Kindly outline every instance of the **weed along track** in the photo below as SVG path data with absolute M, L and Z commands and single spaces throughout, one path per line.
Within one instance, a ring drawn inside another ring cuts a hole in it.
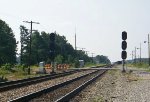
M 0 93 L 0 102 L 12 101 L 16 99 L 30 94 L 35 93 L 41 90 L 46 89 L 53 86 L 57 85 L 63 82 L 67 82 L 65 81 L 70 80 L 78 77 L 81 76 L 97 71 L 95 70 L 87 70 L 83 71 L 79 71 L 76 73 L 68 74 L 70 75 L 60 77 L 54 78 L 53 79 L 44 81 L 37 83 L 32 82 L 32 84 L 26 85 L 24 87 L 24 84 L 21 88 L 21 85 L 18 89 L 16 86 L 13 90 L 12 87 L 10 90 L 4 91 Z

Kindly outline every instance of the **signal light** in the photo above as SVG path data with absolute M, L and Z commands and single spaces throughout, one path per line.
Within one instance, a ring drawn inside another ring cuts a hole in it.
M 127 38 L 127 33 L 128 32 L 124 31 L 122 33 L 122 41 L 123 39 L 122 44 L 122 50 L 123 50 L 121 54 L 122 59 L 126 59 L 127 57 L 127 52 L 125 51 L 127 47 L 127 42 L 125 41 Z
M 127 57 L 127 52 L 126 51 L 122 51 L 121 57 L 123 58 L 121 59 L 126 59 Z
M 124 31 L 122 33 L 122 40 L 126 40 L 127 38 L 127 33 L 128 32 Z
M 126 41 L 122 41 L 122 49 L 125 50 L 126 50 L 127 46 L 127 42 Z

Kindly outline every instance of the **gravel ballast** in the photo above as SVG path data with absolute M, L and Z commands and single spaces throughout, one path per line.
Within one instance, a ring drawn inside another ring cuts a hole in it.
M 130 71 L 129 69 L 127 73 L 122 73 L 121 70 L 109 70 L 103 77 L 98 79 L 97 81 L 90 85 L 85 89 L 77 96 L 73 99 L 72 98 L 71 102 L 150 102 L 150 72 L 143 71 L 139 70 Z
M 40 101 L 45 102 L 54 102 L 58 99 L 72 91 L 87 81 L 96 76 L 99 75 L 100 71 L 98 72 L 97 72 L 93 74 L 91 74 L 87 76 L 73 82 L 71 82 L 71 83 L 57 89 L 48 93 L 44 94 L 43 95 L 32 100 L 29 102 L 42 102 Z
M 35 92 L 39 90 L 43 90 L 42 89 L 50 87 L 59 83 L 66 82 L 64 81 L 70 80 L 77 77 L 84 75 L 88 73 L 94 72 L 96 70 L 86 70 L 88 71 L 83 71 L 76 73 L 66 76 L 58 78 L 53 79 L 39 83 L 33 84 L 31 85 L 18 88 L 17 88 L 10 90 L 2 92 L 0 92 L 0 102 L 6 102 L 10 100 L 14 99 L 23 95 L 29 94 L 30 93 Z

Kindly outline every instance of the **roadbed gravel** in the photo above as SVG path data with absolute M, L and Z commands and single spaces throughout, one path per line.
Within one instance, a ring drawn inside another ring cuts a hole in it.
M 90 79 L 98 75 L 99 75 L 100 71 L 98 72 L 97 72 L 93 74 L 91 74 L 87 76 L 73 82 L 71 82 L 71 83 L 57 89 L 48 93 L 44 94 L 43 95 L 32 100 L 29 102 L 54 102 L 58 99 L 70 92 L 75 89 L 79 86 L 81 85 Z
M 51 86 L 55 85 L 59 83 L 66 82 L 64 81 L 68 80 L 84 75 L 88 73 L 94 72 L 96 70 L 86 70 L 88 71 L 83 71 L 79 72 L 66 76 L 53 79 L 49 80 L 43 82 L 25 86 L 18 88 L 17 88 L 10 90 L 2 92 L 0 92 L 0 102 L 6 102 L 10 100 L 14 99 L 23 95 L 31 93 L 36 91 L 41 90 L 45 88 L 47 88 Z
M 107 71 L 105 75 L 101 78 L 97 79 L 94 83 L 90 85 L 86 88 L 77 96 L 70 101 L 73 102 L 150 102 L 150 72 L 142 70 L 132 70 L 128 69 L 126 73 L 122 73 L 120 69 L 112 70 Z

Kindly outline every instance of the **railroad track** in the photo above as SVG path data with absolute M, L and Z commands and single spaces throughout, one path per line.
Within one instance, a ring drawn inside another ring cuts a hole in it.
M 26 79 L 18 80 L 14 81 L 2 82 L 0 84 L 0 92 L 6 91 L 11 89 L 18 88 L 23 86 L 30 85 L 34 83 L 34 84 L 37 83 L 42 82 L 48 80 L 50 80 L 56 78 L 61 77 L 75 73 L 80 71 L 82 70 L 72 70 L 74 71 L 62 72 L 64 73 L 53 74 L 42 76 L 35 77 Z
M 19 87 L 13 88 L 15 89 L 10 88 L 9 90 L 1 92 L 0 90 L 0 102 L 5 102 L 16 99 L 19 97 L 20 97 L 30 94 L 34 92 L 38 92 L 40 90 L 45 89 L 49 87 L 53 86 L 62 82 L 65 82 L 66 80 L 70 80 L 78 76 L 84 75 L 90 72 L 96 71 L 94 70 L 85 70 L 83 71 L 78 71 L 78 73 L 75 73 L 71 74 L 61 77 L 54 78 L 50 80 L 39 82 L 41 83 L 32 83 L 31 85 L 27 85 L 17 88 Z
M 104 73 L 107 69 L 105 70 L 95 70 L 93 71 L 91 70 L 87 73 L 79 76 L 75 78 L 70 79 L 60 83 L 54 85 L 43 89 L 29 94 L 23 95 L 14 99 L 8 101 L 13 102 L 29 102 L 27 101 L 34 102 L 42 102 L 40 101 L 49 102 L 63 102 L 68 101 L 77 94 L 84 88 L 99 77 Z
M 61 73 L 47 75 L 41 76 L 30 78 L 13 81 L 1 82 L 0 83 L 0 92 L 5 91 L 16 88 L 21 87 L 27 85 L 29 85 L 33 83 L 37 83 L 48 80 L 59 77 L 61 77 L 72 74 L 76 72 L 81 71 L 82 70 L 77 69 L 75 70 L 74 68 L 74 70 Z M 106 67 L 106 65 L 102 66 L 99 67 Z M 96 68 L 98 67 L 93 67 Z

